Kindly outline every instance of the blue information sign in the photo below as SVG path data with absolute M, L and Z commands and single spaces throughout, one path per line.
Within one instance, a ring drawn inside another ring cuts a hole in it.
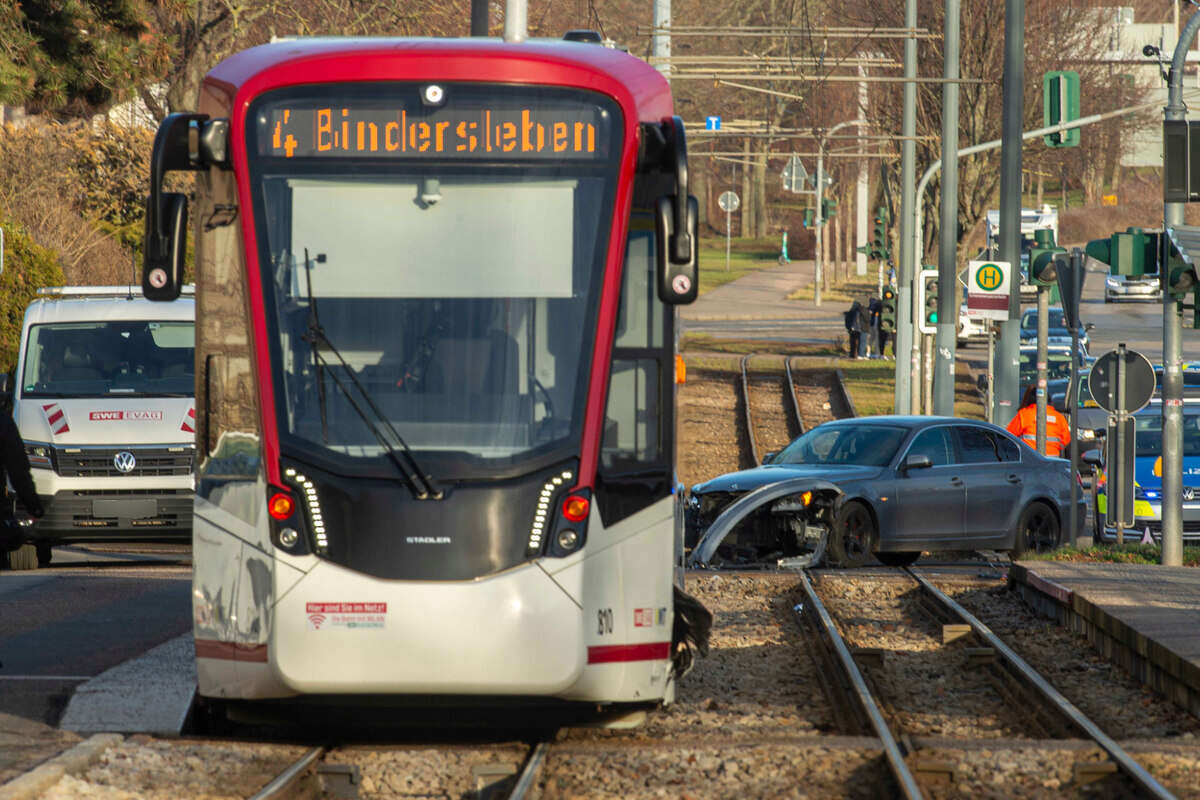
M 705 126 L 707 130 L 720 130 L 721 126 L 721 116 L 707 116 Z

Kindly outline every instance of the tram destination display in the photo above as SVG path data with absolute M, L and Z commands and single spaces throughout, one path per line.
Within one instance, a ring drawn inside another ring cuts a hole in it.
M 458 104 L 446 99 L 442 105 L 423 104 L 421 97 L 429 95 L 430 85 L 419 92 L 410 90 L 397 93 L 391 102 L 381 103 L 380 99 L 326 98 L 273 103 L 258 114 L 258 152 L 267 157 L 291 158 L 478 159 L 607 159 L 612 141 L 611 114 L 597 103 L 546 102 L 535 97 L 494 98 L 489 101 L 473 96 Z M 432 87 L 447 96 L 456 95 L 452 88 Z

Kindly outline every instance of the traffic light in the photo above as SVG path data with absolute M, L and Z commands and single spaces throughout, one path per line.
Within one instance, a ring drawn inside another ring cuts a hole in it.
M 804 228 L 809 228 L 813 227 L 814 221 L 814 210 L 811 208 L 804 209 L 803 224 Z
M 1138 277 L 1147 274 L 1157 274 L 1159 270 L 1161 233 L 1156 231 L 1147 232 L 1137 227 L 1130 227 L 1124 232 L 1116 232 L 1106 239 L 1090 240 L 1084 249 L 1088 256 L 1109 266 L 1111 275 L 1122 275 Z
M 1080 78 L 1076 71 L 1050 71 L 1045 74 L 1043 84 L 1044 116 L 1044 126 L 1048 127 L 1076 120 L 1080 117 Z M 1046 145 L 1052 147 L 1063 147 L 1078 146 L 1080 142 L 1080 130 L 1075 128 L 1070 130 L 1048 134 L 1043 137 Z
M 822 219 L 827 221 L 833 219 L 837 211 L 838 203 L 836 199 L 828 198 L 822 198 Z
M 1068 251 L 1055 244 L 1053 231 L 1046 229 L 1035 230 L 1035 242 L 1030 251 L 1029 272 L 1029 279 L 1039 287 L 1057 287 L 1057 271 L 1055 256 L 1059 254 L 1064 254 Z
M 889 217 L 885 206 L 879 206 L 874 218 L 873 238 L 871 244 L 871 257 L 878 260 L 886 260 L 890 258 L 890 250 L 888 230 Z
M 896 328 L 896 314 L 897 292 L 895 288 L 891 286 L 885 286 L 882 291 L 881 304 L 879 320 L 879 329 L 881 333 L 893 333 Z
M 916 285 L 918 294 L 917 301 L 917 306 L 920 311 L 917 329 L 924 334 L 935 334 L 938 320 L 938 269 L 923 269 L 918 273 Z

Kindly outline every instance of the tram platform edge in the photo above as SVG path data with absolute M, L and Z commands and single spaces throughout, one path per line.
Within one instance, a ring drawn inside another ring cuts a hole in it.
M 1087 639 L 1097 652 L 1193 715 L 1200 715 L 1200 627 L 1194 623 L 1200 615 L 1200 572 L 1196 568 L 1130 564 L 1030 561 L 1014 563 L 1009 572 L 1010 581 L 1028 602 L 1045 615 Z

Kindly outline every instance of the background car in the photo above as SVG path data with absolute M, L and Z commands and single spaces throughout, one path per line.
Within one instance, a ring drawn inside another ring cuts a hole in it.
M 1105 275 L 1104 302 L 1109 303 L 1131 300 L 1146 300 L 1162 302 L 1162 289 L 1159 274 L 1142 276 L 1110 275 Z
M 1067 345 L 1071 345 L 1071 331 L 1066 325 L 1063 317 L 1064 311 L 1060 308 L 1051 308 L 1048 312 L 1048 343 Z M 1036 343 L 1037 333 L 1037 309 L 1026 309 L 1022 314 L 1019 333 L 1022 344 Z M 1089 323 L 1079 327 L 1079 343 L 1086 350 L 1090 344 L 1090 338 L 1088 333 L 1094 326 Z
M 1076 397 L 1078 437 L 1080 441 L 1080 452 L 1092 447 L 1096 437 L 1095 431 L 1102 431 L 1107 428 L 1109 414 L 1097 404 L 1091 395 L 1087 383 L 1090 370 L 1084 368 L 1079 375 L 1079 392 Z M 1069 378 L 1047 380 L 1047 396 L 1051 405 L 1065 415 L 1070 413 L 1068 398 Z
M 1047 380 L 1069 378 L 1071 366 L 1071 352 L 1069 346 L 1055 345 L 1047 345 Z M 1027 384 L 1034 382 L 1037 376 L 1037 346 L 1024 344 L 1019 347 L 1019 380 L 1022 392 Z M 1080 356 L 1080 367 L 1081 371 L 1095 360 L 1081 349 Z
M 910 564 L 925 550 L 1010 550 L 1016 559 L 1022 552 L 1055 548 L 1068 516 L 1071 478 L 1068 461 L 1043 457 L 997 426 L 977 421 L 943 417 L 879 416 L 827 422 L 798 437 L 763 466 L 723 475 L 692 487 L 687 503 L 689 511 L 685 546 L 712 549 L 704 534 L 727 508 L 750 493 L 779 482 L 803 479 L 834 485 L 840 490 L 824 518 L 805 515 L 810 503 L 797 502 L 800 492 L 788 498 L 775 498 L 750 512 L 727 535 L 716 551 L 727 561 L 765 560 L 797 548 L 801 536 L 816 523 L 829 526 L 829 559 L 845 566 L 860 566 L 872 553 L 886 565 Z M 1087 500 L 1080 497 L 1078 519 L 1084 520 Z
M 1134 525 L 1125 536 L 1140 537 L 1148 530 L 1155 541 L 1161 541 L 1162 525 L 1162 450 L 1161 403 L 1154 402 L 1135 414 Z M 1190 544 L 1200 543 L 1200 405 L 1185 405 L 1183 416 L 1182 525 L 1184 542 Z M 1107 526 L 1107 480 L 1102 472 L 1097 480 L 1094 538 L 1098 541 L 1116 541 L 1116 526 Z

